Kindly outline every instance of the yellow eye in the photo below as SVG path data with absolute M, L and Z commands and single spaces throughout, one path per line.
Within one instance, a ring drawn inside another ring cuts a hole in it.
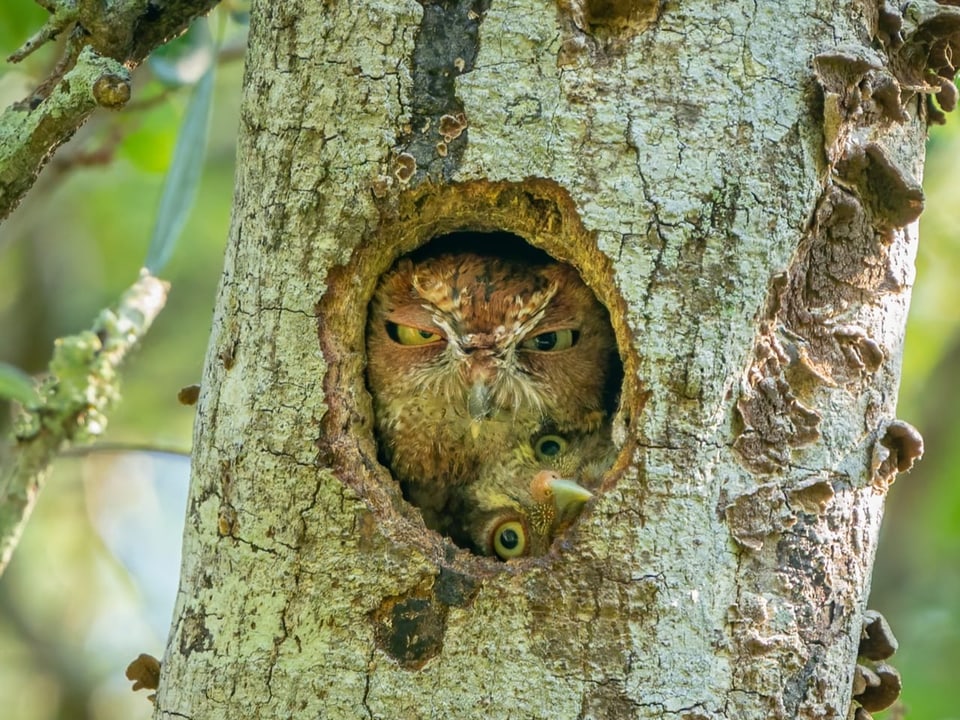
M 555 458 L 566 450 L 568 443 L 563 437 L 556 435 L 543 435 L 535 441 L 534 448 L 536 458 L 542 461 Z
M 525 554 L 527 542 L 526 531 L 522 523 L 516 520 L 508 520 L 497 525 L 492 534 L 494 551 L 501 559 L 506 560 L 519 557 Z
M 435 332 L 411 326 L 388 322 L 386 326 L 389 337 L 396 342 L 402 345 L 413 346 L 424 345 L 438 342 L 443 339 L 440 334 Z
M 575 345 L 579 338 L 579 331 L 571 329 L 563 329 L 559 330 L 542 333 L 531 338 L 526 339 L 519 345 L 522 349 L 546 352 L 565 350 Z

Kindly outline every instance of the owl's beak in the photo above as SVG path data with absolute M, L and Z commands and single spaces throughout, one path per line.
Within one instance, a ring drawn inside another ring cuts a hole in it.
M 468 411 L 472 419 L 471 430 L 475 439 L 479 433 L 479 423 L 489 417 L 491 410 L 491 394 L 489 386 L 482 380 L 476 380 L 470 387 L 468 399 Z
M 585 503 L 594 496 L 591 492 L 574 481 L 560 478 L 552 478 L 546 482 L 552 492 L 554 502 L 559 518 L 570 512 L 575 512 Z

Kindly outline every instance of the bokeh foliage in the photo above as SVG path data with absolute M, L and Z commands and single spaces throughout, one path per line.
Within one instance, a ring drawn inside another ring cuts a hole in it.
M 175 590 L 187 470 L 185 459 L 154 453 L 97 452 L 61 459 L 10 568 L 0 581 L 0 705 L 7 720 L 149 718 L 152 710 L 143 693 L 132 694 L 122 672 L 140 651 L 161 655 Z M 891 489 L 869 606 L 885 613 L 902 645 L 893 661 L 904 676 L 903 702 L 911 719 L 946 720 L 960 716 L 951 692 L 953 668 L 960 664 L 960 416 L 960 314 L 956 277 L 960 269 L 960 118 L 949 117 L 949 125 L 932 130 L 925 183 L 927 197 L 905 355 L 899 416 L 919 427 L 927 442 L 927 457 Z M 136 72 L 132 105 L 119 113 L 101 112 L 58 153 L 20 208 L 0 228 L 0 359 L 34 373 L 45 368 L 54 338 L 83 328 L 134 279 L 145 258 L 161 191 L 190 89 L 171 90 L 143 67 Z M 140 351 L 131 358 L 125 369 L 124 398 L 112 417 L 105 442 L 179 450 L 190 448 L 193 410 L 176 402 L 177 389 L 199 381 L 229 221 L 240 83 L 240 63 L 219 64 L 208 155 L 196 203 L 176 252 L 160 276 L 172 282 L 171 297 Z M 5 106 L 22 97 L 55 62 L 57 47 L 50 47 L 17 66 L 0 64 L 0 103 Z M 29 2 L 8 2 L 0 12 L 0 51 L 5 57 L 44 20 L 45 12 Z
M 904 675 L 903 701 L 909 718 L 920 720 L 957 720 L 960 710 L 953 693 L 953 671 L 960 663 L 960 291 L 960 145 L 960 117 L 948 115 L 946 126 L 931 128 L 924 182 L 927 206 L 920 220 L 920 241 L 916 264 L 916 276 L 906 337 L 898 416 L 918 427 L 925 439 L 925 457 L 909 474 L 900 476 L 889 493 L 874 574 L 871 606 L 884 612 L 899 640 L 901 648 L 891 661 Z
M 155 453 L 93 452 L 59 460 L 0 588 L 0 717 L 11 720 L 149 718 L 153 712 L 144 692 L 133 694 L 124 667 L 141 652 L 162 655 L 178 578 L 179 549 L 189 465 L 183 456 Z M 179 89 L 145 65 L 135 71 L 132 101 L 122 112 L 98 112 L 52 160 L 20 207 L 0 227 L 0 360 L 37 373 L 46 367 L 54 338 L 83 329 L 135 279 L 146 258 L 165 178 L 191 92 L 190 84 Z M 173 284 L 168 302 L 141 348 L 130 357 L 124 368 L 123 399 L 112 415 L 104 443 L 185 451 L 190 449 L 194 409 L 177 403 L 178 389 L 199 382 L 229 221 L 240 88 L 242 27 L 231 25 L 218 66 L 209 144 L 195 205 L 171 259 L 158 274 Z M 50 45 L 17 66 L 0 63 L 0 104 L 5 107 L 25 96 L 50 70 L 61 48 Z M 0 53 L 5 57 L 44 21 L 46 13 L 30 2 L 10 2 L 0 12 Z M 1 406 L 0 427 L 8 427 L 7 407 Z

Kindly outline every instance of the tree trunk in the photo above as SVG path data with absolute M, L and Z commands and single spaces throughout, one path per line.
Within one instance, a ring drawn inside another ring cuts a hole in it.
M 200 401 L 180 592 L 161 680 L 156 717 L 493 718 L 846 718 L 885 489 L 919 451 L 919 435 L 893 417 L 921 196 L 919 188 L 930 91 L 953 88 L 945 78 L 956 9 L 911 2 L 905 19 L 870 1 L 766 4 L 589 0 L 291 2 L 254 3 L 234 216 Z M 379 276 L 400 256 L 440 234 L 460 229 L 509 231 L 576 267 L 610 312 L 626 374 L 616 425 L 621 457 L 576 525 L 546 557 L 507 562 L 473 555 L 426 528 L 377 458 L 371 402 L 363 380 L 366 309 Z

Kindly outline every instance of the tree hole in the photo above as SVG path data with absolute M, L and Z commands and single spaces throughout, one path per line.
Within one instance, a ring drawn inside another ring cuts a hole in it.
M 562 15 L 568 16 L 578 30 L 596 38 L 608 46 L 612 42 L 629 39 L 645 31 L 657 22 L 663 9 L 663 0 L 558 0 L 558 7 Z
M 366 333 L 366 383 L 373 401 L 378 458 L 399 484 L 406 500 L 418 508 L 427 526 L 474 553 L 506 560 L 545 554 L 597 492 L 619 453 L 612 435 L 624 378 L 624 366 L 608 310 L 576 269 L 508 231 L 447 231 L 403 255 L 380 277 L 369 306 Z

